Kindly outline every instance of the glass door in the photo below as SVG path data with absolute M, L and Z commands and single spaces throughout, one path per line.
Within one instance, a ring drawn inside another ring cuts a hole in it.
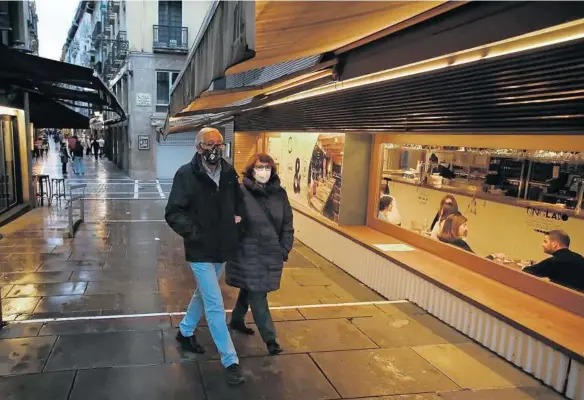
M 13 128 L 12 117 L 3 115 L 0 121 L 0 213 L 3 213 L 18 203 L 17 188 L 17 153 L 16 148 L 17 140 Z

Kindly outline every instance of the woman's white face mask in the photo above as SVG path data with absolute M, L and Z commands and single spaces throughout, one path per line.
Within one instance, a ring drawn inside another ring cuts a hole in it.
M 257 165 L 254 169 L 254 177 L 257 182 L 261 184 L 265 184 L 270 180 L 271 176 L 271 168 L 265 166 L 261 166 L 257 167 Z

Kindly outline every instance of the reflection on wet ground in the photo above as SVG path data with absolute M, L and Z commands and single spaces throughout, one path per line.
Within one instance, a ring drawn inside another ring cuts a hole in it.
M 67 211 L 61 206 L 38 208 L 1 229 L 5 236 L 0 242 L 0 282 L 3 314 L 11 324 L 0 331 L 0 399 L 33 399 L 37 400 L 94 399 L 300 399 L 305 400 L 351 398 L 418 400 L 529 399 L 561 399 L 557 395 L 411 303 L 345 305 L 351 303 L 384 301 L 379 296 L 298 241 L 283 274 L 282 288 L 268 296 L 284 355 L 270 358 L 259 336 L 232 335 L 248 382 L 235 390 L 226 386 L 217 353 L 204 322 L 198 332 L 200 342 L 208 351 L 198 356 L 184 352 L 173 340 L 181 315 L 135 315 L 184 311 L 194 289 L 194 279 L 185 263 L 181 239 L 168 228 L 163 219 L 166 189 L 161 182 L 133 182 L 106 160 L 85 159 L 87 174 L 74 180 L 88 182 L 88 196 L 85 222 L 74 239 L 63 239 Z M 35 171 L 58 175 L 55 153 L 46 162 L 35 165 Z M 238 292 L 222 283 L 226 309 L 233 306 Z M 154 199 L 145 199 L 141 195 L 153 193 Z M 56 321 L 33 321 L 48 318 L 61 318 Z

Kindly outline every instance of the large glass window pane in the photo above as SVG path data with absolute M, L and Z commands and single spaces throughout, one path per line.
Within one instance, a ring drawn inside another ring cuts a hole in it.
M 169 96 L 170 94 L 169 90 L 170 88 L 169 73 L 165 71 L 163 72 L 157 72 L 157 105 L 167 105 L 169 101 Z
M 584 215 L 582 211 L 582 201 L 584 194 L 584 153 L 562 151 L 433 146 L 409 144 L 405 145 L 386 143 L 381 148 L 382 162 L 375 214 L 379 220 L 392 225 L 397 225 L 437 241 L 491 260 L 517 270 L 541 261 L 561 250 L 575 259 L 572 268 L 579 269 L 578 258 L 566 250 L 584 255 Z M 558 278 L 554 282 L 584 291 L 584 283 Z M 563 242 L 558 239 L 555 247 L 549 245 L 551 238 L 565 236 L 571 239 Z
M 14 144 L 14 135 L 10 118 L 3 117 L 0 123 L 0 212 L 5 211 L 17 203 L 16 184 L 16 164 Z

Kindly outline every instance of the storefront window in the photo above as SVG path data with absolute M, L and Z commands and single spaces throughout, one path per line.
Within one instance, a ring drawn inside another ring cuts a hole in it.
M 341 197 L 342 172 L 344 148 L 344 134 L 304 133 L 281 133 L 279 134 L 270 134 L 266 139 L 266 151 L 273 157 L 277 164 L 282 185 L 287 191 L 290 199 L 295 206 L 323 216 L 338 223 Z
M 16 138 L 12 123 L 12 117 L 6 116 L 1 116 L 0 125 L 0 214 L 17 204 L 17 190 L 16 169 L 17 165 L 15 148 L 16 144 Z
M 520 269 L 543 260 L 549 252 L 545 247 L 546 232 L 558 231 L 566 234 L 570 239 L 569 250 L 584 255 L 584 215 L 582 200 L 584 189 L 584 152 L 538 151 L 384 144 L 382 148 L 382 167 L 376 214 L 378 219 L 413 231 L 432 239 L 511 267 Z

